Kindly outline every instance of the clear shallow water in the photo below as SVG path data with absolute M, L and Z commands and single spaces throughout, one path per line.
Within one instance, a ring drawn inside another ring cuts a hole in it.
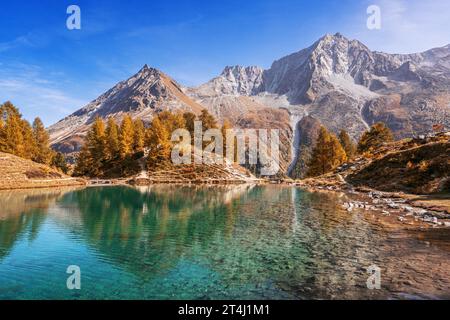
M 292 187 L 255 187 L 245 186 L 205 187 L 154 186 L 137 189 L 128 187 L 89 188 L 80 190 L 45 190 L 0 192 L 0 299 L 319 299 L 450 298 L 450 230 L 410 230 L 376 222 L 371 213 L 363 212 L 348 213 L 340 207 L 346 196 L 337 194 L 311 193 Z M 381 268 L 382 290 L 368 290 L 366 268 L 374 264 Z M 81 269 L 81 290 L 70 291 L 66 287 L 68 265 L 78 265 Z

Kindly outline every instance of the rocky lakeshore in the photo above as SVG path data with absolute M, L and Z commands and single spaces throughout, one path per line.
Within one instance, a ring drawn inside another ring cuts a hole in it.
M 436 227 L 450 227 L 450 195 L 431 196 L 429 195 L 417 195 L 400 192 L 384 192 L 365 187 L 355 187 L 349 184 L 339 175 L 334 176 L 328 175 L 328 176 L 315 179 L 307 179 L 296 182 L 290 182 L 289 184 L 305 188 L 310 191 L 321 192 L 341 192 L 348 196 L 343 200 L 342 207 L 350 213 L 358 211 L 365 212 L 377 212 L 384 217 L 397 220 L 400 224 Z

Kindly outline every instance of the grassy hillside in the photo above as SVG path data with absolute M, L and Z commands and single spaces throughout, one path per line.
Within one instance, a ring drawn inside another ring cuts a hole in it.
M 0 152 L 0 190 L 54 187 L 63 186 L 72 186 L 83 185 L 85 184 L 84 180 L 72 178 L 47 166 L 35 163 L 35 162 L 18 157 L 11 154 Z
M 422 194 L 441 193 L 450 193 L 450 141 L 443 141 L 441 142 L 433 142 L 403 150 L 391 152 L 380 158 L 374 160 L 360 171 L 353 174 L 349 175 L 347 181 L 355 185 L 365 185 L 383 191 L 402 191 L 410 193 Z

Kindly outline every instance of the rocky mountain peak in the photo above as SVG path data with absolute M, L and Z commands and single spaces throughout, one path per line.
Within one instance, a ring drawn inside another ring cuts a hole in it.
M 84 135 L 89 125 L 98 117 L 105 119 L 111 116 L 120 120 L 124 113 L 129 113 L 133 118 L 137 117 L 145 121 L 151 120 L 153 114 L 165 110 L 181 110 L 199 113 L 202 107 L 185 95 L 183 90 L 177 82 L 159 70 L 148 66 L 144 65 L 138 72 L 126 80 L 120 82 L 84 107 L 50 127 L 49 131 L 54 147 L 59 150 L 68 150 L 75 151 L 79 149 L 80 145 L 79 137 Z M 77 141 L 72 141 L 74 136 L 78 136 Z
M 221 74 L 207 83 L 196 89 L 196 93 L 201 96 L 206 95 L 250 95 L 259 92 L 261 89 L 263 78 L 263 69 L 256 66 L 245 67 L 237 65 L 238 66 L 229 66 L 225 67 Z

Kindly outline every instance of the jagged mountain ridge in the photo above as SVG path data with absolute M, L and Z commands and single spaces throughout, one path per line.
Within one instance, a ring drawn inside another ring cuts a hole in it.
M 178 110 L 191 111 L 198 113 L 204 108 L 185 95 L 181 86 L 167 75 L 158 70 L 145 65 L 139 72 L 128 79 L 119 83 L 86 106 L 70 115 L 49 128 L 52 144 L 57 149 L 64 152 L 72 152 L 78 150 L 82 142 L 82 138 L 90 125 L 97 116 L 102 118 L 113 117 L 120 120 L 125 113 L 129 113 L 135 118 L 140 118 L 144 121 L 150 121 L 154 113 L 164 110 Z
M 161 72 L 146 66 L 137 74 L 116 86 L 85 107 L 50 128 L 52 142 L 57 148 L 66 147 L 70 150 L 76 150 L 88 124 L 97 116 L 118 116 L 128 111 L 136 118 L 150 119 L 154 113 L 164 109 L 180 109 L 197 111 L 204 107 L 208 109 L 220 119 L 228 118 L 238 127 L 257 125 L 267 128 L 273 127 L 285 130 L 285 144 L 291 144 L 291 148 L 283 154 L 286 162 L 298 158 L 296 142 L 302 140 L 294 136 L 302 132 L 297 125 L 305 116 L 311 116 L 336 133 L 344 127 L 355 140 L 374 122 L 383 121 L 393 130 L 397 137 L 405 137 L 431 131 L 432 126 L 438 123 L 450 128 L 450 45 L 415 54 L 390 54 L 373 51 L 357 40 L 349 40 L 340 34 L 326 35 L 307 48 L 275 61 L 269 69 L 242 66 L 226 67 L 219 76 L 196 88 L 183 88 Z M 283 165 L 284 171 L 289 166 Z

